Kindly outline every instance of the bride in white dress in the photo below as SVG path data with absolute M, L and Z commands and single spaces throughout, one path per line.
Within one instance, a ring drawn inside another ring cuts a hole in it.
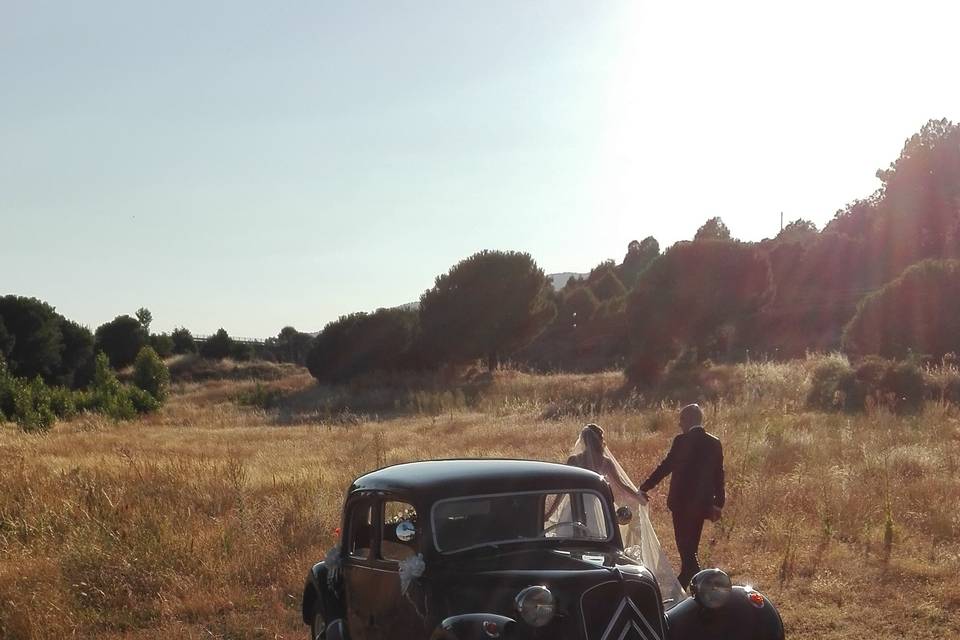
M 588 424 L 581 431 L 567 464 L 588 469 L 605 476 L 612 488 L 617 507 L 627 506 L 634 515 L 629 524 L 620 527 L 626 555 L 642 563 L 654 576 L 659 584 L 665 607 L 669 608 L 684 599 L 685 595 L 668 560 L 660 545 L 649 516 L 649 508 L 646 501 L 604 442 L 602 428 L 595 424 Z

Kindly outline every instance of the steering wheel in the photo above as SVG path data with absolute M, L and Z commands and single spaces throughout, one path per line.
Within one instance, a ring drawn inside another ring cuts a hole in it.
M 590 528 L 581 522 L 573 521 L 564 521 L 553 524 L 543 530 L 541 537 L 546 537 L 548 533 L 550 533 L 562 526 L 568 525 L 579 529 L 589 536 L 591 532 Z

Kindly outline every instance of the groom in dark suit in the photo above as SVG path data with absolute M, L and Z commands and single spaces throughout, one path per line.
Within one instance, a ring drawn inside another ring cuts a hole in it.
M 640 487 L 640 492 L 644 495 L 668 475 L 672 474 L 667 504 L 672 513 L 676 543 L 681 559 L 681 570 L 678 580 L 685 589 L 691 579 L 700 569 L 697 553 L 705 519 L 719 521 L 725 501 L 723 458 L 722 446 L 719 439 L 705 431 L 703 427 L 703 413 L 698 405 L 692 403 L 681 410 L 679 416 L 680 435 L 676 436 L 667 456 Z

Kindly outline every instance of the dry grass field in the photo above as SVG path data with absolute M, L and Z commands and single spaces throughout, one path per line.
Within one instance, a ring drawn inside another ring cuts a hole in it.
M 178 383 L 165 409 L 142 421 L 116 424 L 90 416 L 59 424 L 46 435 L 23 435 L 11 425 L 0 426 L 0 638 L 304 638 L 298 606 L 305 572 L 331 546 L 344 490 L 354 476 L 384 464 L 434 457 L 495 456 L 564 460 L 582 424 L 593 419 L 606 427 L 610 444 L 631 476 L 645 476 L 665 451 L 675 431 L 672 409 L 640 409 L 636 399 L 619 397 L 620 374 L 532 376 L 513 372 L 474 377 L 463 387 L 412 392 L 394 388 L 318 389 L 303 371 L 289 368 L 259 384 L 237 375 Z M 940 639 L 960 636 L 960 418 L 955 409 L 931 403 L 920 416 L 899 418 L 882 411 L 857 416 L 806 412 L 804 403 L 810 363 L 744 366 L 744 390 L 738 399 L 708 406 L 708 429 L 725 441 L 729 501 L 723 521 L 704 532 L 703 563 L 727 568 L 737 582 L 755 584 L 778 602 L 791 639 Z M 653 501 L 656 524 L 670 556 L 676 558 L 662 486 Z

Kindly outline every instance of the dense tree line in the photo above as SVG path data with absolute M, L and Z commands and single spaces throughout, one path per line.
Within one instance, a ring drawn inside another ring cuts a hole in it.
M 594 370 L 623 366 L 637 384 L 654 384 L 672 362 L 733 361 L 749 357 L 792 358 L 810 351 L 846 350 L 851 356 L 940 357 L 960 350 L 957 278 L 960 255 L 960 126 L 936 119 L 907 141 L 898 159 L 877 174 L 882 186 L 877 192 L 842 209 L 822 231 L 802 218 L 788 223 L 776 237 L 757 242 L 739 242 L 720 217 L 709 217 L 691 239 L 663 250 L 654 237 L 631 241 L 621 262 L 603 261 L 582 278 L 574 277 L 556 292 L 534 260 L 523 252 L 482 251 L 454 265 L 420 296 L 419 307 L 350 314 L 330 323 L 316 336 L 288 326 L 260 345 L 237 342 L 223 329 L 200 342 L 183 326 L 168 334 L 150 334 L 152 315 L 145 307 L 99 326 L 95 333 L 70 321 L 39 300 L 9 296 L 0 299 L 0 351 L 10 376 L 76 389 L 90 383 L 96 371 L 94 354 L 102 352 L 114 369 L 132 365 L 147 347 L 158 357 L 195 353 L 211 359 L 255 357 L 304 365 L 323 383 L 340 383 L 369 372 L 426 369 L 478 361 L 495 370 L 504 360 L 541 370 Z
M 808 219 L 790 221 L 776 237 L 757 242 L 739 242 L 720 217 L 709 217 L 688 242 L 680 242 L 662 253 L 655 237 L 630 242 L 622 262 L 605 261 L 556 292 L 543 285 L 542 274 L 529 256 L 484 251 L 456 265 L 422 296 L 419 313 L 411 313 L 389 349 L 381 336 L 385 311 L 347 316 L 328 326 L 314 344 L 310 366 L 320 380 L 343 380 L 368 370 L 425 367 L 482 359 L 493 369 L 504 356 L 523 366 L 544 370 L 594 370 L 623 366 L 637 384 L 654 384 L 670 362 L 735 361 L 750 357 L 787 359 L 812 351 L 846 350 L 850 355 L 922 356 L 937 357 L 959 350 L 956 265 L 942 261 L 960 257 L 960 127 L 945 120 L 931 121 L 906 142 L 899 158 L 877 174 L 883 186 L 875 193 L 846 207 L 821 231 Z

